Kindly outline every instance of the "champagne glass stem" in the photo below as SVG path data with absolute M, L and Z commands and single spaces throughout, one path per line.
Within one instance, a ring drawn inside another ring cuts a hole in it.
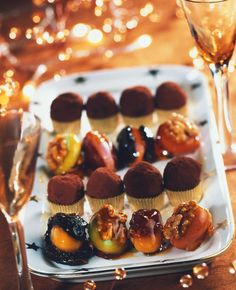
M 223 154 L 228 151 L 232 150 L 232 134 L 233 134 L 231 118 L 230 113 L 229 99 L 228 76 L 228 65 L 225 64 L 223 65 L 210 64 L 209 67 L 213 76 L 216 91 L 217 101 L 217 115 L 218 131 L 220 140 L 221 148 Z
M 24 232 L 21 223 L 17 217 L 16 217 L 8 219 L 10 230 L 12 237 L 13 246 L 15 253 L 16 262 L 18 274 L 18 286 L 20 290 L 33 290 L 33 286 L 32 284 L 30 275 L 27 264 L 26 250 L 25 247 Z

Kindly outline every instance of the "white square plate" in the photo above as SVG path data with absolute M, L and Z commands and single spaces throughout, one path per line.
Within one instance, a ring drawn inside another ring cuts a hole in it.
M 215 122 L 214 118 L 206 78 L 193 68 L 181 66 L 154 66 L 152 67 L 137 67 L 133 68 L 98 71 L 72 75 L 65 77 L 58 81 L 51 80 L 40 85 L 31 103 L 31 110 L 40 117 L 44 129 L 41 142 L 41 151 L 45 154 L 48 138 L 52 138 L 48 132 L 52 130 L 50 118 L 50 105 L 53 99 L 61 93 L 70 91 L 79 93 L 86 100 L 89 95 L 100 90 L 106 90 L 112 93 L 118 102 L 122 90 L 128 87 L 136 85 L 144 85 L 148 87 L 154 92 L 157 86 L 164 81 L 174 81 L 181 85 L 188 95 L 189 117 L 199 125 L 201 136 L 201 149 L 195 158 L 202 159 L 204 176 L 206 175 L 204 196 L 200 204 L 210 210 L 216 230 L 213 236 L 202 244 L 197 250 L 190 252 L 174 249 L 151 256 L 147 256 L 137 252 L 131 255 L 127 254 L 118 259 L 112 260 L 103 259 L 95 256 L 91 258 L 88 264 L 80 266 L 67 266 L 54 263 L 45 258 L 42 252 L 42 241 L 46 228 L 48 216 L 45 204 L 48 178 L 43 169 L 45 162 L 43 158 L 38 158 L 37 171 L 32 196 L 36 196 L 27 204 L 24 218 L 25 238 L 27 245 L 36 244 L 39 248 L 28 247 L 27 251 L 29 267 L 33 273 L 66 281 L 81 282 L 88 279 L 99 280 L 114 279 L 114 268 L 125 267 L 128 277 L 153 275 L 175 272 L 188 268 L 202 261 L 208 261 L 225 250 L 230 244 L 233 238 L 234 229 L 233 218 L 229 194 L 226 181 L 222 158 L 220 154 Z M 85 113 L 82 117 L 82 136 L 90 129 Z M 164 220 L 171 214 L 172 208 L 168 204 L 162 212 Z M 167 161 L 161 161 L 154 164 L 162 173 Z M 118 173 L 123 176 L 127 168 Z M 86 218 L 88 218 L 88 205 L 86 205 Z M 157 127 L 152 130 L 156 131 Z

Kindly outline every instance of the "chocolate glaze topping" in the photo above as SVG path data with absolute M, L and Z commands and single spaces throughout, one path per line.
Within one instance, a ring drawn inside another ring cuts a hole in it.
M 141 209 L 135 212 L 134 212 L 130 221 L 130 227 L 129 232 L 131 236 L 143 236 L 155 234 L 161 232 L 163 228 L 161 215 L 159 211 L 154 209 L 149 210 L 145 209 Z
M 87 185 L 87 189 L 86 194 L 91 197 L 104 199 L 105 198 L 109 198 L 120 195 L 124 192 L 123 183 L 119 175 L 118 175 L 109 169 L 105 167 L 102 167 L 95 170 L 90 177 L 88 182 Z
M 103 91 L 94 94 L 89 97 L 86 106 L 87 115 L 89 118 L 100 119 L 101 119 L 113 116 L 117 114 L 118 112 L 118 107 L 112 95 L 107 92 Z
M 166 165 L 163 176 L 165 189 L 166 188 L 175 191 L 182 191 L 192 189 L 197 186 L 200 182 L 201 168 L 201 164 L 197 161 L 189 157 L 177 157 L 173 159 Z
M 154 111 L 154 107 L 153 98 L 151 91 L 146 87 L 142 86 L 137 86 L 135 87 L 129 88 L 123 91 L 120 100 L 120 108 L 121 112 L 124 116 L 137 117 L 145 116 L 152 113 Z
M 77 120 L 81 118 L 81 114 L 83 109 L 83 102 L 82 98 L 78 95 L 73 93 L 67 92 L 69 93 L 64 93 L 60 95 L 56 98 L 53 101 L 51 105 L 51 109 L 50 113 L 51 119 L 61 122 L 68 122 Z
M 125 175 L 123 180 L 125 188 L 126 193 L 131 196 L 138 198 L 147 198 L 156 196 L 160 194 L 163 190 L 163 185 L 162 178 L 161 174 L 158 169 L 153 166 L 147 162 L 143 161 L 138 163 L 129 169 Z
M 185 93 L 181 87 L 177 84 L 173 82 L 164 82 L 157 88 L 156 93 L 154 98 L 154 102 L 155 108 L 164 110 L 168 110 L 179 109 L 185 105 L 187 101 L 187 97 Z
M 144 126 L 140 126 L 139 130 L 141 134 L 144 141 L 145 141 L 146 147 L 144 156 L 144 160 L 145 160 L 151 163 L 156 161 L 157 160 L 157 156 L 155 152 L 155 141 L 153 137 L 153 135 L 150 129 Z
M 64 175 L 57 175 L 51 178 L 48 183 L 48 200 L 52 202 L 57 204 L 68 205 L 72 204 L 81 199 L 84 195 L 84 188 L 83 183 L 81 179 L 78 175 L 74 174 L 68 174 Z

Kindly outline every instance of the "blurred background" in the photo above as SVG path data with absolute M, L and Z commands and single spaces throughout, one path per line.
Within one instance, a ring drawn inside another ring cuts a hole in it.
M 12 107 L 23 107 L 27 109 L 30 99 L 37 85 L 47 79 L 53 78 L 57 80 L 67 74 L 98 69 L 142 65 L 151 65 L 171 63 L 188 65 L 192 65 L 199 69 L 204 71 L 204 64 L 199 55 L 188 30 L 187 24 L 178 0 L 169 0 L 167 5 L 165 0 L 136 1 L 132 0 L 17 0 L 5 1 L 0 0 L 0 84 L 4 85 L 4 89 L 10 97 Z M 234 58 L 230 65 L 230 72 L 235 71 Z

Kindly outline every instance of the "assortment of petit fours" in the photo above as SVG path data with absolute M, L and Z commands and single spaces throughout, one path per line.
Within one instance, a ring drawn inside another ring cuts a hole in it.
M 202 166 L 197 160 L 183 155 L 195 152 L 200 146 L 198 127 L 187 116 L 187 96 L 180 86 L 173 82 L 164 82 L 157 88 L 154 97 L 149 89 L 143 86 L 132 87 L 124 90 L 117 105 L 111 93 L 101 91 L 89 96 L 85 105 L 79 95 L 68 93 L 58 96 L 51 105 L 51 117 L 56 135 L 48 144 L 46 159 L 49 168 L 54 175 L 48 182 L 47 200 L 52 217 L 48 220 L 48 226 L 44 238 L 44 253 L 50 259 L 56 262 L 71 265 L 85 264 L 94 254 L 107 259 L 117 258 L 132 248 L 146 255 L 158 253 L 172 247 L 189 251 L 193 251 L 214 232 L 212 217 L 209 210 L 197 204 L 203 198 L 202 175 Z M 86 111 L 92 130 L 86 134 L 82 140 L 78 139 L 82 109 Z M 116 131 L 121 116 L 125 125 L 117 135 L 115 146 L 105 134 Z M 173 213 L 164 223 L 161 214 L 168 198 L 169 205 L 174 206 Z M 91 208 L 91 216 L 88 223 L 83 219 L 85 199 Z M 152 163 L 163 159 L 167 160 L 163 174 Z M 154 135 L 148 127 L 152 126 L 156 113 L 159 120 L 157 131 Z M 124 212 L 126 199 L 132 215 L 128 217 Z M 119 176 L 116 171 L 124 167 L 128 167 L 123 177 Z

